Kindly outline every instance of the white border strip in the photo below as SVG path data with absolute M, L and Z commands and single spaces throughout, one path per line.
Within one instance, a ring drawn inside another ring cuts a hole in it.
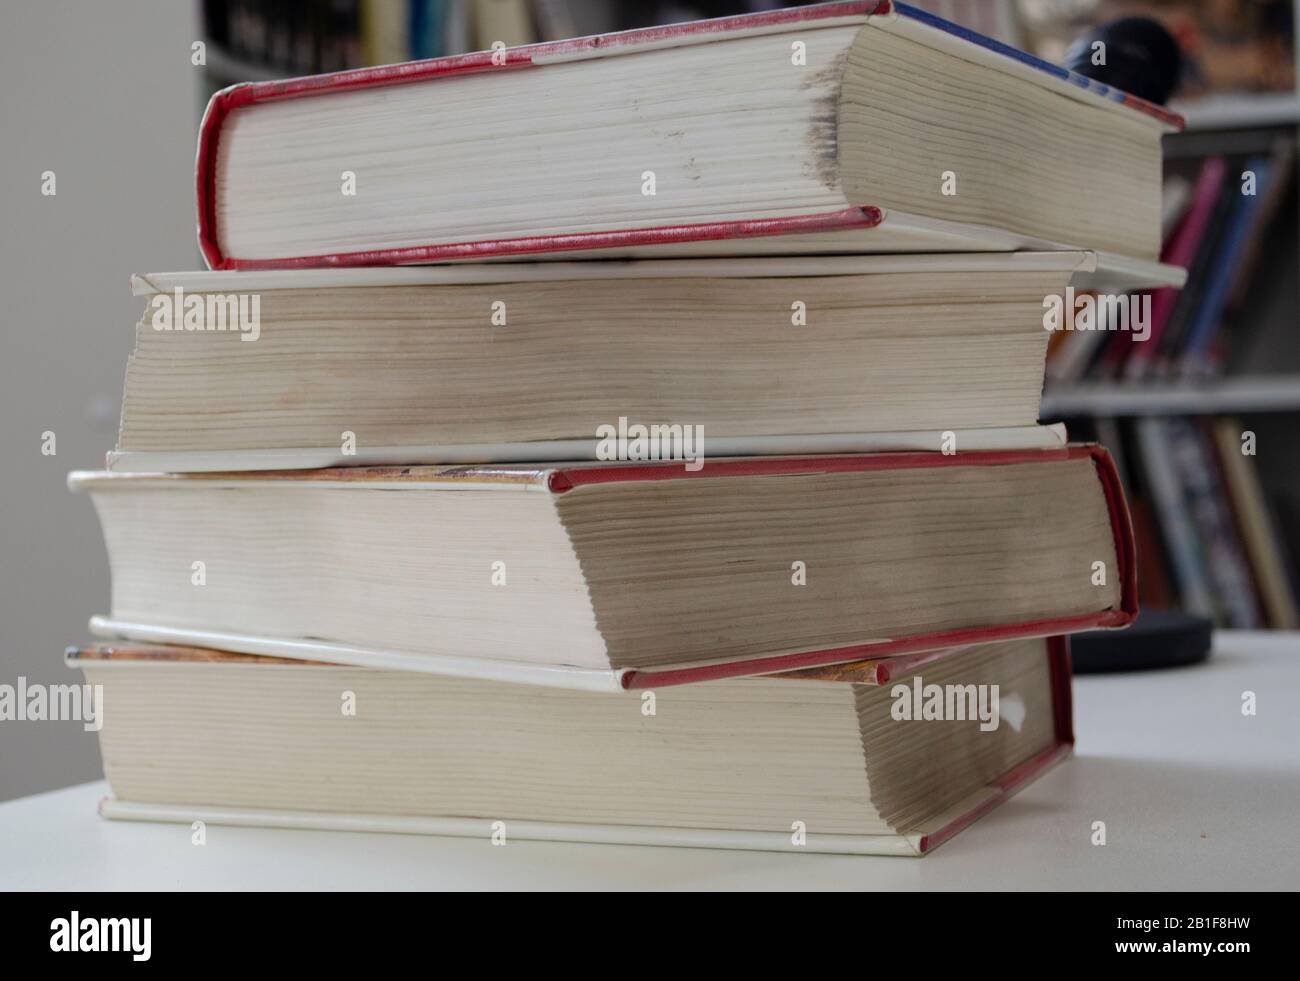
M 897 211 L 886 211 L 880 224 L 875 228 L 916 235 L 951 249 L 978 248 L 985 250 L 1030 250 L 1034 252 L 1062 252 L 1079 255 L 1076 247 L 1020 235 L 996 227 L 960 223 Z M 1180 267 L 1113 252 L 1099 251 L 1083 253 L 1089 260 L 1075 264 L 1074 286 L 1093 288 L 1109 287 L 1118 290 L 1168 286 L 1181 287 L 1187 278 L 1186 270 Z
M 593 440 L 560 440 L 517 443 L 358 448 L 356 454 L 344 457 L 337 447 L 198 452 L 113 451 L 108 456 L 107 469 L 114 474 L 151 474 L 278 470 L 304 470 L 339 467 L 453 465 L 523 463 L 555 464 L 566 462 L 591 464 L 601 441 Z M 709 438 L 702 473 L 707 475 L 708 459 L 741 456 L 867 453 L 941 450 L 944 433 L 940 430 L 873 433 Z M 1067 444 L 1065 427 L 1059 424 L 955 430 L 961 451 L 1058 448 Z M 366 482 L 336 480 L 313 482 L 330 486 L 459 489 L 545 489 L 545 482 L 490 482 L 459 478 L 445 480 Z M 68 478 L 72 490 L 107 478 L 102 475 L 75 473 Z M 239 487 L 251 483 L 247 478 L 237 481 Z
M 204 470 L 186 470 L 72 471 L 66 478 L 67 488 L 73 492 L 102 492 L 128 487 L 134 488 L 145 482 L 161 485 L 244 488 L 254 485 L 269 486 L 285 489 L 289 486 L 318 488 L 414 491 L 430 490 L 552 493 L 548 485 L 551 469 L 536 470 L 534 476 L 504 475 L 499 479 L 475 479 L 446 473 L 448 467 L 427 466 L 412 464 L 409 476 L 390 478 L 331 476 L 307 476 L 303 477 L 263 476 L 257 468 L 236 466 L 231 457 L 225 457 L 223 466 Z M 276 466 L 265 469 L 303 471 L 317 468 L 294 466 Z M 336 468 L 364 471 L 367 467 L 345 462 Z M 171 454 L 150 454 L 167 462 L 172 460 Z M 190 476 L 209 473 L 221 475 L 209 477 Z
M 286 270 L 216 271 L 176 271 L 132 275 L 132 295 L 147 296 L 182 288 L 192 292 L 258 292 L 267 290 L 494 284 L 565 281 L 640 279 L 735 278 L 786 278 L 978 272 L 994 274 L 1033 271 L 1090 271 L 1096 268 L 1096 258 L 1089 252 L 1035 251 L 1028 252 L 926 253 L 911 255 L 881 254 L 777 257 L 621 260 L 601 259 L 585 262 L 559 261 L 502 261 L 497 263 Z
M 1097 267 L 1094 273 L 1077 275 L 1074 280 L 1076 287 L 1097 289 L 1106 287 L 1136 289 L 1143 287 L 1168 287 L 1181 288 L 1187 281 L 1187 269 L 1151 260 L 1144 260 L 1117 253 L 1097 252 Z

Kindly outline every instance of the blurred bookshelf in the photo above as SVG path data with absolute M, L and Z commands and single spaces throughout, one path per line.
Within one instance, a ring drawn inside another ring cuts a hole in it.
M 1018 0 L 1033 33 L 1058 39 L 1030 46 L 1046 58 L 1090 25 L 1132 14 L 1155 16 L 1177 37 L 1184 54 L 1184 81 L 1170 105 L 1185 117 L 1185 129 L 1165 138 L 1165 255 L 1182 234 L 1189 277 L 1162 321 L 1154 315 L 1148 351 L 1120 336 L 1053 342 L 1041 412 L 1044 421 L 1064 421 L 1073 438 L 1098 439 L 1116 455 L 1133 511 L 1143 606 L 1179 607 L 1210 616 L 1220 627 L 1294 629 L 1300 535 L 1300 299 L 1300 197 L 1297 193 L 1300 94 L 1296 87 L 1296 1 L 1210 2 L 1203 0 L 1146 0 L 1142 2 Z M 1189 231 L 1196 210 L 1204 223 L 1196 236 Z M 1254 196 L 1245 192 L 1247 173 L 1255 175 Z M 1047 27 L 1054 9 L 1062 24 Z
M 1054 385 L 1044 396 L 1041 412 L 1044 418 L 1108 415 L 1118 417 L 1161 415 L 1225 414 L 1249 412 L 1300 412 L 1300 373 L 1284 375 L 1262 375 L 1240 376 L 1201 381 L 1153 381 L 1136 384 L 1104 381 Z
M 1210 96 L 1188 103 L 1174 101 L 1170 107 L 1184 115 L 1186 132 L 1231 130 L 1275 126 L 1300 125 L 1300 97 L 1292 93 L 1249 93 L 1220 96 Z
M 1184 51 L 1184 79 L 1171 105 L 1186 117 L 1185 130 L 1165 137 L 1166 249 L 1199 208 L 1203 231 L 1188 252 L 1189 284 L 1172 300 L 1162 329 L 1142 352 L 1121 335 L 1053 337 L 1041 414 L 1044 422 L 1064 421 L 1074 439 L 1097 439 L 1116 456 L 1134 511 L 1143 605 L 1204 612 L 1222 628 L 1295 628 L 1300 529 L 1300 185 L 1300 93 L 1295 85 L 1297 0 L 912 0 L 914 5 L 1059 64 L 1070 42 L 1100 24 L 1126 15 L 1152 16 L 1166 24 Z M 729 0 L 663 3 L 614 0 L 204 0 L 208 92 L 235 83 L 484 50 L 497 41 L 519 44 L 798 4 Z M 1245 171 L 1256 174 L 1255 195 L 1237 193 Z M 1237 447 L 1248 436 L 1251 454 Z

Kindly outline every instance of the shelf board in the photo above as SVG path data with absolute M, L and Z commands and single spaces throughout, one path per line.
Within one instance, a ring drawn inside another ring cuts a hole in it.
M 1211 96 L 1192 102 L 1176 102 L 1170 107 L 1184 116 L 1186 131 L 1223 130 L 1286 125 L 1300 125 L 1300 95 L 1294 92 L 1252 93 Z
M 1279 374 L 1236 377 L 1203 381 L 1133 382 L 1089 382 L 1067 385 L 1049 386 L 1043 398 L 1039 417 L 1046 422 L 1070 417 L 1097 416 L 1184 415 L 1278 411 L 1300 411 L 1300 374 Z

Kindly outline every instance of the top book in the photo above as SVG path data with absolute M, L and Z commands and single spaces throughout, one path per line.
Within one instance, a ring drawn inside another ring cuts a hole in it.
M 875 0 L 826 4 L 282 81 L 240 84 L 217 93 L 208 105 L 198 143 L 197 180 L 200 243 L 209 266 L 222 269 L 401 264 L 518 256 L 677 256 L 865 252 L 988 251 L 1072 246 L 1098 252 L 1101 265 L 1157 264 L 1160 234 L 1160 137 L 1182 125 L 1177 115 L 899 3 Z

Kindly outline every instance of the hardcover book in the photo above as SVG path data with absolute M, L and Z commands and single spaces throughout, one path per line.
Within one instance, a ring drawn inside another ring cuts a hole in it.
M 1068 654 L 1060 637 L 1017 641 L 947 652 L 922 664 L 884 661 L 761 678 L 735 679 L 650 693 L 599 693 L 147 645 L 92 645 L 67 654 L 109 705 L 98 737 L 113 796 L 103 801 L 100 813 L 114 819 L 453 835 L 503 842 L 524 839 L 864 854 L 923 855 L 986 813 L 1069 753 L 1072 743 Z
M 891 454 L 709 460 L 698 471 L 670 462 L 535 467 L 379 468 L 188 475 L 72 474 L 71 485 L 90 491 L 104 528 L 113 577 L 112 616 L 91 621 L 98 635 L 361 665 L 612 690 L 778 672 L 960 645 L 1125 625 L 1136 612 L 1133 547 L 1128 514 L 1110 456 L 1098 446 L 1074 446 L 1057 450 Z
M 236 85 L 215 94 L 204 117 L 197 155 L 198 222 L 202 252 L 213 269 L 405 264 L 508 257 L 985 251 L 1071 246 L 1098 251 L 1103 268 L 1152 282 L 1180 282 L 1180 271 L 1160 266 L 1160 137 L 1182 125 L 1177 115 L 893 0 L 837 2 L 303 78 Z

